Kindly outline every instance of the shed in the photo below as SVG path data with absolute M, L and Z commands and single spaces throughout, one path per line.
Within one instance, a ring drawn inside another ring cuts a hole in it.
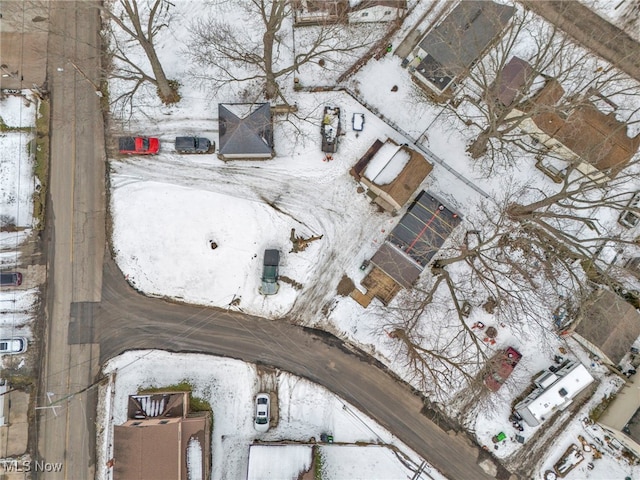
M 406 0 L 362 0 L 354 6 L 350 7 L 348 13 L 348 18 L 350 23 L 359 23 L 382 22 L 397 20 L 403 18 L 407 10 L 407 4 Z
M 267 102 L 260 104 L 218 104 L 219 130 L 219 157 L 224 160 L 233 159 L 266 159 L 274 157 L 272 119 L 270 106 Z
M 409 200 L 416 190 L 433 169 L 433 165 L 427 161 L 425 157 L 416 151 L 387 139 L 384 143 L 377 139 L 351 170 L 351 174 L 367 189 L 367 193 L 379 206 L 388 211 L 394 213 L 401 209 Z

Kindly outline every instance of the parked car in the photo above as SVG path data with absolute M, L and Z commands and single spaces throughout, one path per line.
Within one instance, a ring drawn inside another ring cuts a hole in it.
M 17 286 L 21 285 L 22 281 L 22 274 L 19 272 L 5 272 L 0 274 L 0 285 L 5 286 Z
M 159 153 L 159 139 L 150 137 L 119 137 L 119 153 L 124 154 L 152 155 Z
M 322 146 L 322 151 L 329 154 L 337 152 L 339 136 L 342 134 L 342 130 L 340 118 L 340 108 L 336 107 L 325 106 L 323 118 L 321 126 Z
M 263 273 L 261 286 L 259 290 L 262 295 L 269 295 L 276 294 L 279 289 L 279 284 L 277 283 L 279 271 L 279 261 L 280 251 L 273 249 L 267 249 L 264 253 Z
M 364 114 L 360 113 L 354 113 L 352 117 L 352 129 L 357 132 L 361 131 L 364 129 L 365 119 Z
M 0 339 L 0 354 L 17 354 L 25 352 L 27 347 L 27 342 L 26 338 L 22 337 L 14 337 L 7 339 Z
M 262 432 L 267 432 L 269 428 L 270 418 L 270 399 L 269 394 L 265 393 L 259 393 L 256 397 L 256 411 L 254 423 L 254 427 L 257 431 Z
M 215 149 L 215 145 L 207 138 L 191 137 L 176 137 L 175 142 L 175 148 L 179 153 L 190 154 L 194 153 L 203 154 L 207 153 Z

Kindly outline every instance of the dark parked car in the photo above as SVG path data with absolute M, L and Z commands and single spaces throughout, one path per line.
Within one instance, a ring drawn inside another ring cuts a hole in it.
M 262 282 L 260 289 L 260 293 L 264 295 L 270 295 L 278 293 L 279 286 L 277 282 L 278 278 L 279 261 L 280 251 L 272 249 L 266 249 L 264 255 Z
M 5 286 L 17 286 L 21 285 L 22 281 L 22 274 L 18 272 L 8 272 L 0 274 L 0 285 Z
M 206 138 L 192 137 L 176 137 L 175 142 L 175 148 L 179 153 L 183 153 L 187 154 L 196 153 L 202 154 L 207 153 L 214 149 L 215 145 L 210 140 Z

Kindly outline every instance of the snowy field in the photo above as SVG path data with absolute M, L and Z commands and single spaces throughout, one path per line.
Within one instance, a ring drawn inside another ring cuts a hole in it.
M 104 368 L 104 373 L 111 376 L 110 385 L 102 388 L 98 410 L 104 417 L 98 423 L 102 425 L 118 425 L 125 422 L 128 396 L 137 393 L 140 389 L 172 385 L 187 380 L 194 388 L 193 395 L 210 403 L 213 411 L 212 456 L 212 480 L 247 478 L 249 446 L 257 439 L 263 442 L 276 442 L 288 440 L 308 443 L 312 437 L 318 439 L 321 433 L 330 431 L 336 443 L 354 444 L 358 442 L 383 445 L 376 447 L 346 447 L 342 451 L 337 445 L 323 450 L 326 468 L 322 478 L 326 480 L 369 479 L 408 479 L 414 474 L 402 466 L 390 448 L 397 448 L 409 464 L 420 465 L 421 459 L 392 435 L 369 418 L 323 388 L 283 372 L 257 373 L 255 367 L 240 361 L 204 355 L 178 354 L 160 351 L 131 351 L 109 361 Z M 277 392 L 278 404 L 278 424 L 265 433 L 255 432 L 253 425 L 255 395 L 268 386 L 272 392 Z M 112 455 L 111 449 L 113 430 L 105 427 L 98 438 L 96 465 L 104 465 Z M 295 465 L 300 453 L 293 450 L 283 455 L 281 468 Z M 437 472 L 428 466 L 424 475 L 415 479 L 444 480 Z M 111 478 L 109 469 L 97 469 L 97 479 L 104 480 Z M 366 468 L 377 476 L 368 476 L 364 464 L 366 458 L 372 460 Z M 355 451 L 362 448 L 365 452 L 362 457 Z M 276 475 L 268 478 L 297 478 Z
M 384 328 L 387 310 L 375 300 L 366 310 L 347 297 L 336 297 L 336 286 L 345 273 L 357 286 L 365 275 L 358 267 L 374 253 L 398 219 L 377 211 L 357 189 L 348 171 L 376 139 L 391 138 L 399 144 L 418 142 L 440 158 L 423 186 L 470 219 L 478 215 L 483 200 L 526 185 L 535 185 L 548 192 L 558 188 L 525 157 L 510 169 L 489 175 L 467 156 L 466 146 L 476 133 L 444 111 L 442 106 L 428 103 L 400 64 L 401 59 L 392 55 L 368 62 L 346 85 L 368 105 L 361 104 L 345 92 L 294 92 L 290 82 L 283 86 L 290 102 L 300 109 L 294 123 L 274 116 L 275 156 L 274 160 L 221 162 L 215 155 L 183 156 L 173 151 L 173 137 L 182 134 L 204 135 L 217 142 L 217 103 L 243 102 L 248 92 L 230 84 L 213 92 L 191 78 L 179 54 L 188 46 L 188 13 L 198 2 L 180 2 L 166 34 L 161 37 L 158 50 L 169 78 L 181 78 L 181 103 L 168 107 L 160 104 L 151 88 L 141 90 L 132 109 L 114 109 L 118 131 L 159 137 L 162 143 L 160 155 L 152 158 L 111 158 L 111 206 L 114 225 L 113 242 L 117 263 L 133 286 L 148 294 L 206 305 L 233 308 L 271 318 L 288 317 L 300 323 L 321 326 L 361 346 L 411 382 L 412 377 Z M 474 308 L 468 320 L 469 327 L 478 322 L 497 328 L 496 342 L 483 345 L 488 356 L 508 346 L 515 346 L 524 357 L 503 389 L 478 407 L 475 425 L 470 425 L 480 444 L 492 448 L 491 436 L 507 428 L 509 440 L 493 453 L 504 459 L 519 452 L 524 447 L 514 441 L 508 418 L 511 403 L 530 383 L 532 375 L 551 365 L 563 341 L 540 330 L 561 299 L 553 297 L 539 312 L 539 318 L 514 330 L 480 308 Z M 346 131 L 332 162 L 324 162 L 320 146 L 321 111 L 325 105 L 340 106 Z M 276 248 L 281 251 L 280 292 L 273 297 L 258 294 L 264 248 Z M 247 437 L 240 447 L 225 437 L 225 445 L 214 444 L 214 463 L 216 449 L 241 455 L 227 455 L 221 471 L 243 472 Z M 625 465 L 605 456 L 593 471 L 574 470 L 567 478 L 599 478 L 597 472 L 611 471 L 622 476 Z M 301 73 L 304 86 L 323 85 L 331 75 L 308 64 Z M 562 453 L 582 426 L 577 418 L 550 452 L 549 459 Z M 302 252 L 291 253 L 290 229 L 305 237 L 323 235 Z M 357 133 L 350 129 L 352 113 L 365 114 L 365 131 Z M 612 388 L 610 380 L 599 367 L 588 367 L 605 389 Z M 110 82 L 112 99 L 127 89 L 122 83 Z M 620 230 L 613 215 L 599 219 L 609 228 Z M 314 435 L 312 426 L 301 427 L 300 438 Z M 433 331 L 446 331 L 446 321 L 433 322 Z M 242 391 L 249 409 L 253 390 Z M 154 384 L 151 370 L 140 383 Z M 234 413 L 230 416 L 237 419 L 248 413 Z M 141 59 L 140 52 L 131 52 L 131 57 Z M 462 391 L 451 389 L 451 399 Z M 214 251 L 209 246 L 212 241 L 219 246 Z M 391 40 L 399 45 L 402 36 Z M 524 431 L 525 438 L 536 432 Z

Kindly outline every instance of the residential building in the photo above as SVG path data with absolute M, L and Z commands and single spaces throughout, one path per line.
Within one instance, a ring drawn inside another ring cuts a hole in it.
M 355 165 L 350 172 L 366 191 L 368 196 L 383 209 L 393 214 L 397 213 L 409 200 L 416 190 L 433 170 L 433 166 L 419 153 L 405 146 L 399 145 L 388 138 L 384 143 L 377 139 L 361 159 Z
M 211 423 L 209 411 L 189 414 L 189 392 L 159 392 L 161 393 L 133 395 L 129 397 L 128 410 L 128 420 L 122 425 L 114 426 L 113 480 L 156 480 L 162 478 L 185 480 L 189 478 L 209 478 L 209 470 Z M 190 461 L 191 456 L 197 457 Z
M 513 6 L 482 0 L 468 0 L 458 4 L 441 23 L 427 33 L 413 52 L 413 58 L 410 63 L 414 78 L 434 92 L 437 99 L 445 98 L 444 94 L 459 82 L 499 37 L 509 22 L 515 11 Z
M 246 159 L 268 159 L 274 157 L 273 131 L 271 111 L 269 103 L 255 104 L 218 104 L 219 135 L 219 147 L 218 156 L 223 160 Z
M 365 295 L 357 289 L 350 295 L 365 308 L 375 296 L 385 305 L 389 303 L 401 289 L 411 287 L 434 256 L 461 221 L 460 216 L 446 207 L 441 201 L 426 191 L 421 191 L 370 261 L 373 267 L 360 283 L 368 290 Z
M 350 7 L 347 14 L 349 23 L 360 23 L 383 22 L 392 21 L 401 19 L 405 16 L 407 9 L 407 4 L 406 0 L 364 0 Z
M 636 374 L 631 376 L 612 401 L 608 405 L 606 409 L 598 419 L 597 422 L 611 439 L 609 445 L 615 449 L 625 449 L 640 459 L 640 396 L 638 392 L 640 389 L 640 376 Z
M 535 143 L 545 147 L 547 153 L 577 166 L 578 171 L 596 181 L 605 181 L 616 176 L 629 162 L 640 146 L 640 133 L 632 138 L 628 137 L 626 124 L 617 120 L 613 111 L 607 114 L 601 112 L 588 98 L 581 102 L 573 101 L 564 102 L 565 91 L 556 79 L 550 78 L 545 84 L 528 102 L 519 105 L 509 116 L 514 117 L 524 117 L 520 124 L 522 131 L 530 135 Z
M 633 344 L 640 335 L 640 313 L 629 303 L 616 294 L 606 289 L 602 288 L 593 293 L 585 302 L 568 332 L 572 337 L 603 362 L 614 368 L 619 365 L 624 356 L 628 354 Z
M 491 86 L 491 90 L 495 98 L 500 105 L 506 108 L 511 106 L 524 92 L 522 91 L 528 87 L 537 73 L 530 64 L 521 58 L 514 56 L 510 60 L 503 68 L 498 75 L 497 79 Z
M 347 11 L 349 7 L 349 0 L 293 0 L 292 4 L 294 17 L 294 22 L 296 26 L 314 25 L 322 25 L 345 22 L 347 19 Z
M 594 380 L 583 364 L 572 361 L 566 361 L 555 372 L 550 369 L 545 371 L 534 379 L 535 389 L 523 400 L 515 405 L 515 409 L 529 426 L 534 427 L 541 424 L 557 411 L 562 410 L 569 406 L 577 395 L 593 382 Z

